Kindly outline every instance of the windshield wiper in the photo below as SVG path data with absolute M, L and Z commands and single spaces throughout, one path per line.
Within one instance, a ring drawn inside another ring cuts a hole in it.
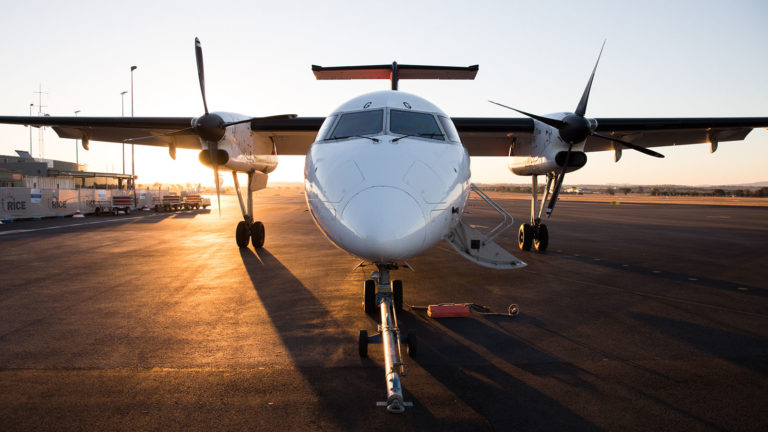
M 437 136 L 445 136 L 441 133 L 420 133 L 416 134 L 409 134 L 398 137 L 392 140 L 391 142 L 395 142 L 408 137 L 424 137 L 433 138 Z
M 355 137 L 360 138 L 364 138 L 372 140 L 374 142 L 379 142 L 380 140 L 374 137 L 365 136 L 361 135 L 350 135 L 348 136 L 332 137 L 325 139 L 328 140 L 337 140 Z

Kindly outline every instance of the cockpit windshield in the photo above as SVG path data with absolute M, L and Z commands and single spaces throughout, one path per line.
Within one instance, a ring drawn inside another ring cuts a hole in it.
M 426 113 L 398 110 L 390 110 L 390 131 L 395 134 L 401 134 L 405 136 L 421 137 L 426 138 L 444 141 L 445 138 L 437 123 L 434 115 Z
M 383 129 L 383 110 L 375 110 L 345 113 L 340 115 L 335 127 L 331 133 L 324 139 L 328 140 L 339 139 L 350 137 L 361 136 L 380 133 Z

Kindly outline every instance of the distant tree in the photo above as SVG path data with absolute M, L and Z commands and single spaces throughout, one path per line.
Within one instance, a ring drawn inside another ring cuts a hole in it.
M 625 188 L 621 188 L 621 192 L 625 193 L 624 194 L 624 195 L 628 195 L 632 190 L 632 189 L 628 187 L 623 187 Z
M 615 189 L 613 188 L 606 188 L 605 191 L 606 194 L 613 195 L 615 194 Z
M 712 196 L 717 196 L 721 197 L 726 195 L 726 194 L 725 190 L 721 189 L 714 189 L 712 193 L 714 195 Z

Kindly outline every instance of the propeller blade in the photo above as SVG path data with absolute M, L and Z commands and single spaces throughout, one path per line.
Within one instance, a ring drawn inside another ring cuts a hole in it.
M 529 113 L 504 105 L 500 103 L 489 100 L 489 102 L 508 109 L 513 110 L 526 116 L 534 119 L 553 127 L 558 128 L 565 127 L 566 123 L 560 120 L 553 119 Z
M 638 145 L 612 137 L 599 134 L 593 131 L 589 134 L 591 135 L 600 138 L 616 142 L 621 144 L 627 147 L 653 157 L 664 158 L 664 155 L 654 151 Z
M 265 121 L 278 120 L 293 119 L 298 116 L 295 114 L 284 114 L 280 115 L 276 115 L 263 117 L 253 117 L 248 119 L 232 122 L 222 124 L 225 128 L 229 126 L 256 121 Z
M 214 172 L 214 177 L 216 189 L 217 196 L 217 200 L 219 216 L 221 216 L 220 190 L 219 180 L 218 163 L 218 148 L 217 143 L 213 142 L 208 142 L 210 157 Z
M 555 189 L 552 196 L 549 201 L 547 212 L 547 216 L 549 219 L 557 201 L 561 187 L 563 183 L 566 172 L 569 162 L 573 144 L 571 144 L 566 155 L 564 166 L 556 184 Z
M 605 43 L 605 39 L 600 51 L 599 55 L 585 89 L 580 101 L 574 113 L 578 115 L 583 117 L 585 114 L 593 80 Z
M 205 112 L 205 115 L 209 113 L 206 100 L 205 84 L 204 79 L 204 73 L 203 56 L 202 51 L 201 44 L 198 38 L 196 36 L 195 41 L 195 50 L 196 58 L 199 80 Z

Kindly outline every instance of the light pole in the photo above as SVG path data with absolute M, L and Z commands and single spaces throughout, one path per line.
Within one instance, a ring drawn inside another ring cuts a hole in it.
M 79 156 L 78 141 L 79 140 L 75 139 L 76 160 L 76 171 L 79 171 Z M 80 110 L 76 110 L 74 112 L 76 118 Z
M 123 141 L 122 146 L 122 174 L 125 174 L 125 144 Z M 127 91 L 123 91 L 120 93 L 121 97 L 121 114 L 124 118 L 125 115 L 124 110 L 124 95 L 129 92 Z
M 132 171 L 131 182 L 134 194 L 134 205 L 136 205 L 135 173 L 134 147 L 134 143 L 132 140 L 131 145 L 131 150 L 132 154 L 131 159 Z M 131 116 L 134 117 L 134 97 L 133 76 L 133 72 L 138 68 L 135 65 L 130 67 L 131 77 Z
M 29 126 L 29 130 L 30 150 L 30 157 L 32 154 L 32 128 L 33 127 Z M 30 118 L 32 115 L 32 109 L 34 105 L 33 103 L 30 103 L 29 108 L 30 112 L 29 113 Z

